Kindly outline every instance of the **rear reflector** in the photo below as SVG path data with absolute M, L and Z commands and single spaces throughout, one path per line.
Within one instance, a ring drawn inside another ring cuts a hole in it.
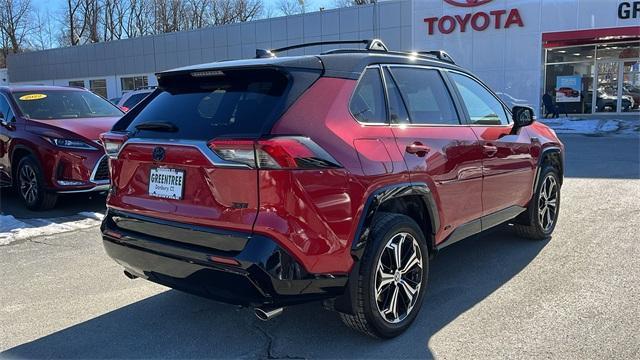
M 215 139 L 209 142 L 209 146 L 218 156 L 227 161 L 242 163 L 254 168 L 267 169 L 315 169 L 338 168 L 342 166 L 327 152 L 309 138 L 298 136 L 286 136 L 254 141 L 255 140 Z
M 104 234 L 113 238 L 120 239 L 122 238 L 122 234 L 119 233 L 108 229 L 107 228 L 104 232 Z
M 213 262 L 229 265 L 238 266 L 241 264 L 236 259 L 211 255 L 213 256 L 209 256 L 209 260 Z

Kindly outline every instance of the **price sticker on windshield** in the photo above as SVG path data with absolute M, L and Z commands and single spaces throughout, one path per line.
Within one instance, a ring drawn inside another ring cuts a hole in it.
M 45 98 L 48 96 L 45 94 L 29 94 L 19 97 L 19 100 L 23 101 L 40 100 Z

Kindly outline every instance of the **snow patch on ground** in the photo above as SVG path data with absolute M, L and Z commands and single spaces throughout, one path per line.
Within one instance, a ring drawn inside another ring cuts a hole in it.
M 104 214 L 96 212 L 80 212 L 78 215 L 93 219 L 97 220 L 102 221 L 104 217 Z
M 18 220 L 11 215 L 0 215 L 0 245 L 7 245 L 13 242 L 39 236 L 53 235 L 55 234 L 93 227 L 99 225 L 104 215 L 99 213 L 89 212 L 82 212 L 77 215 L 68 217 L 45 219 L 22 219 Z
M 539 121 L 551 127 L 559 134 L 574 134 L 597 135 L 610 135 L 621 134 L 623 135 L 640 134 L 640 113 L 637 119 L 589 119 L 569 117 L 563 117 L 551 119 L 540 119 Z

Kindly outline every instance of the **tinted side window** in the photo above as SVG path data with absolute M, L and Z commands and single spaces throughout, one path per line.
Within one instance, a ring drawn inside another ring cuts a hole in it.
M 5 96 L 0 95 L 0 113 L 2 113 L 3 117 L 8 121 L 9 104 L 8 103 L 4 97 Z
M 411 122 L 415 124 L 460 124 L 451 96 L 440 74 L 437 70 L 404 67 L 392 67 L 391 71 L 396 81 L 408 110 Z
M 353 115 L 358 121 L 366 123 L 386 123 L 386 114 L 385 101 L 381 78 L 379 69 L 366 69 L 354 93 L 350 103 L 350 110 Z
M 507 125 L 509 122 L 503 106 L 485 87 L 470 77 L 455 73 L 451 73 L 451 77 L 459 91 L 462 97 L 463 101 L 468 113 L 472 124 L 491 125 Z
M 390 122 L 393 124 L 403 124 L 410 123 L 409 116 L 407 110 L 395 81 L 390 74 L 388 69 L 385 69 L 384 72 L 385 86 L 386 84 L 389 106 L 389 112 Z
M 135 94 L 130 96 L 129 99 L 127 99 L 123 105 L 123 106 L 128 108 L 132 108 L 145 98 L 146 96 L 150 94 L 151 93 L 138 93 L 140 94 Z

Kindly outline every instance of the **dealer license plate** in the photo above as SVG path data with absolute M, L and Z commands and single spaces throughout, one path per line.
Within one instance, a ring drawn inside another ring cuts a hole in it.
M 167 168 L 153 168 L 150 170 L 149 183 L 149 195 L 152 196 L 170 199 L 182 199 L 184 183 L 184 170 L 179 170 Z

